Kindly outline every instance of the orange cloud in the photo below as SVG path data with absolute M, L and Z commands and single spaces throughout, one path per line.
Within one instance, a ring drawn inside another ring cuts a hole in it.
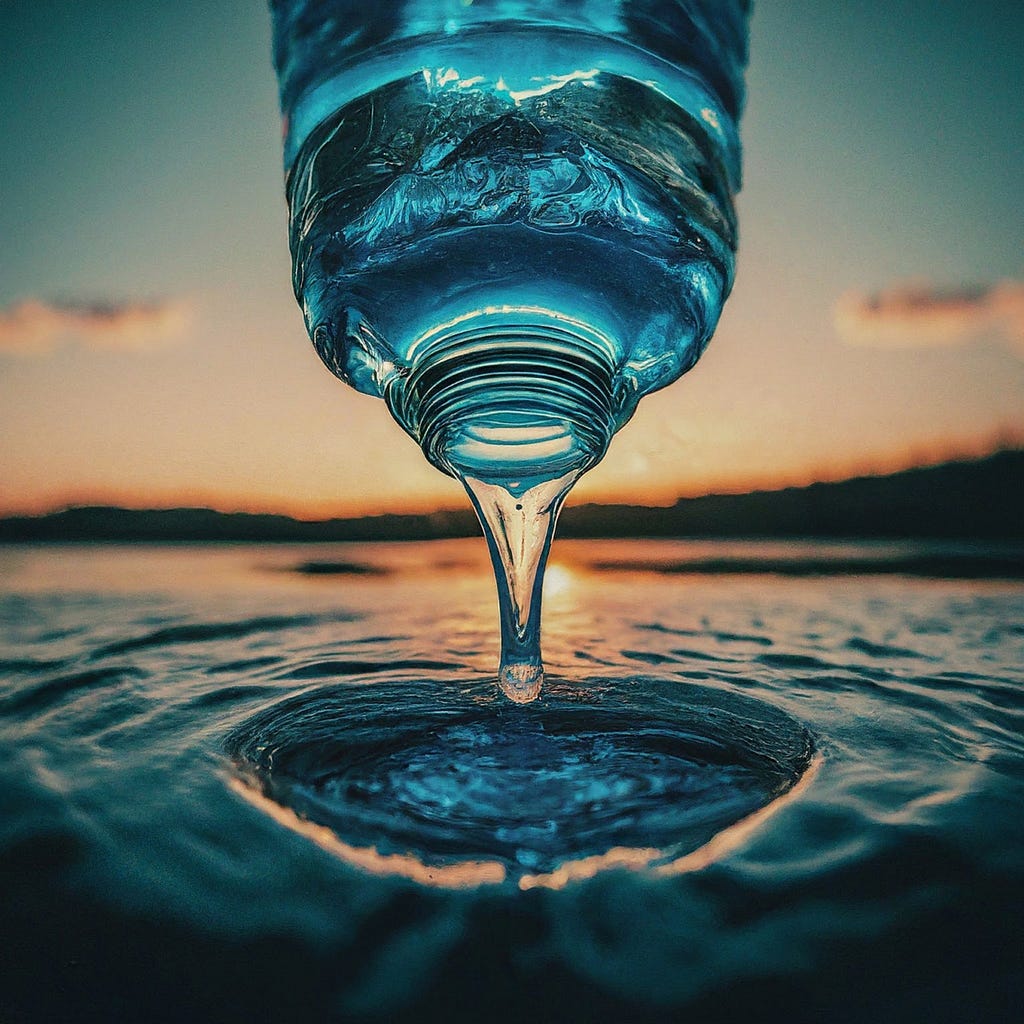
M 840 337 L 850 344 L 883 348 L 951 347 L 992 340 L 1000 341 L 1024 359 L 1024 282 L 1007 280 L 985 287 L 944 290 L 923 282 L 914 281 L 894 286 L 873 295 L 850 292 L 841 297 L 835 308 L 835 325 Z
M 49 354 L 60 345 L 75 344 L 94 350 L 144 351 L 164 346 L 184 334 L 190 319 L 190 307 L 181 301 L 78 304 L 49 303 L 36 299 L 27 299 L 0 310 L 0 352 L 28 356 Z

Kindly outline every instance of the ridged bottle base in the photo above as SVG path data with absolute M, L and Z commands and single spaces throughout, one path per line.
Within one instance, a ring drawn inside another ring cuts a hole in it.
M 603 457 L 614 431 L 612 342 L 582 324 L 546 311 L 516 307 L 478 313 L 437 329 L 417 343 L 411 369 L 388 390 L 386 397 L 392 413 L 419 442 L 428 460 L 447 474 L 525 488 L 539 481 L 589 469 Z

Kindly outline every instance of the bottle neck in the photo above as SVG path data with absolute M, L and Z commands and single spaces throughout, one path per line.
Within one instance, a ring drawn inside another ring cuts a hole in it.
M 440 470 L 463 480 L 467 477 L 502 485 L 513 492 L 524 491 L 542 481 L 583 473 L 602 459 L 616 426 L 613 392 L 614 344 L 590 327 L 548 311 L 519 307 L 504 307 L 472 314 L 433 330 L 415 344 L 410 369 L 389 387 L 385 396 L 392 414 L 420 444 L 428 460 Z

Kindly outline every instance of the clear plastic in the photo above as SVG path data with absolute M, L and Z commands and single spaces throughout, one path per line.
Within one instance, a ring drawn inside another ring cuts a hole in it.
M 749 5 L 743 0 L 623 0 L 599 3 L 582 0 L 413 0 L 377 4 L 274 0 L 275 56 L 285 120 L 285 164 L 295 291 L 316 350 L 333 373 L 361 392 L 379 396 L 435 467 L 464 481 L 477 508 L 506 591 L 520 593 L 521 622 L 539 616 L 539 582 L 559 505 L 576 478 L 599 461 L 643 396 L 674 381 L 695 363 L 712 335 L 733 280 L 740 159 L 737 132 Z M 512 584 L 525 563 L 539 567 L 529 583 Z M 500 534 L 536 539 L 535 547 L 500 542 Z

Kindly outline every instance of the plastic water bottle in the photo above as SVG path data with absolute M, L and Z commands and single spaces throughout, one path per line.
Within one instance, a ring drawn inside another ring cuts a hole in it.
M 644 395 L 675 380 L 696 362 L 711 336 L 733 279 L 740 162 L 736 121 L 741 104 L 749 2 L 738 0 L 398 0 L 370 4 L 341 0 L 273 0 L 275 53 L 285 125 L 285 163 L 294 287 L 312 341 L 325 365 L 352 387 L 380 397 L 434 466 L 464 481 L 481 519 L 495 564 L 502 616 L 502 687 L 515 700 L 532 700 L 540 688 L 539 609 L 543 567 L 561 501 L 577 478 L 598 462 Z

